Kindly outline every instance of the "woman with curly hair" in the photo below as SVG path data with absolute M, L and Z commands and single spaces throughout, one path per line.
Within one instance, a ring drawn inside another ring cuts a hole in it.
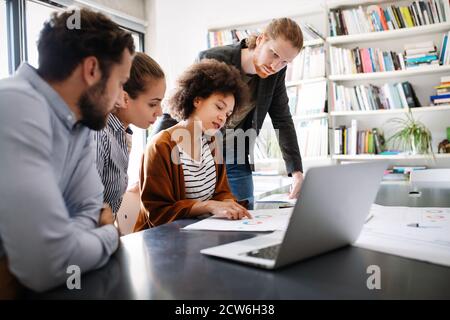
M 136 231 L 170 222 L 178 219 L 198 217 L 208 214 L 230 219 L 252 218 L 247 210 L 236 201 L 229 188 L 225 167 L 216 151 L 220 150 L 214 136 L 223 127 L 230 116 L 240 108 L 247 98 L 247 90 L 238 70 L 234 67 L 216 60 L 206 59 L 193 65 L 179 78 L 177 87 L 169 102 L 172 114 L 180 123 L 157 134 L 148 145 L 142 161 L 140 180 L 141 202 L 141 211 L 135 227 Z

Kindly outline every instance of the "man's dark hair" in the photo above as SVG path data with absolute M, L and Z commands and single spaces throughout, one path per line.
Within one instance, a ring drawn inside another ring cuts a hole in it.
M 99 60 L 99 64 L 102 74 L 102 78 L 108 78 L 112 65 L 120 63 L 125 49 L 129 50 L 130 54 L 134 54 L 135 48 L 131 34 L 123 29 L 103 14 L 84 8 L 80 9 L 76 8 L 60 12 L 54 12 L 48 21 L 46 21 L 42 30 L 38 41 L 39 63 L 38 73 L 45 79 L 49 81 L 62 81 L 68 78 L 76 68 L 86 57 L 93 56 Z M 75 14 L 75 10 L 79 10 L 80 23 L 79 28 L 69 28 L 67 22 Z
M 248 87 L 242 80 L 240 72 L 235 67 L 213 59 L 204 59 L 194 64 L 184 72 L 178 80 L 177 87 L 169 102 L 171 114 L 178 120 L 186 120 L 194 111 L 194 101 L 195 97 L 206 98 L 217 92 L 225 95 L 230 94 L 234 95 L 235 103 L 233 113 L 237 111 L 248 100 Z

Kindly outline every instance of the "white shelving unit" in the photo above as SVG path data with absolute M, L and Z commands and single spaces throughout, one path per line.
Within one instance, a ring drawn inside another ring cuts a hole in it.
M 293 87 L 298 86 L 304 84 L 316 82 L 325 81 L 328 79 L 325 77 L 316 77 L 318 78 L 302 79 L 304 80 L 290 81 L 286 82 L 286 87 Z
M 406 109 L 392 109 L 388 110 L 381 110 L 359 111 L 343 111 L 339 112 L 333 111 L 329 114 L 334 117 L 343 116 L 366 116 L 370 115 L 371 116 L 375 115 L 382 116 L 391 116 L 397 114 L 405 114 L 409 111 Z M 431 113 L 443 111 L 450 111 L 450 105 L 444 105 L 442 106 L 426 106 L 418 108 L 412 108 L 411 110 L 413 114 L 427 113 Z
M 304 115 L 294 116 L 292 117 L 294 121 L 300 121 L 305 120 L 318 119 L 327 118 L 328 117 L 328 113 L 318 113 L 316 114 Z
M 326 162 L 332 160 L 331 156 L 323 156 L 319 157 L 308 157 L 302 158 L 302 161 L 305 162 Z
M 441 66 L 437 65 L 430 66 L 417 67 L 413 69 L 380 72 L 366 73 L 351 74 L 341 75 L 330 75 L 329 78 L 330 81 L 350 81 L 373 80 L 387 79 L 400 78 L 405 78 L 415 76 L 427 75 L 432 74 L 441 74 L 450 73 L 450 65 Z
M 329 86 L 334 82 L 347 87 L 364 84 L 382 85 L 386 83 L 409 81 L 415 90 L 422 107 L 411 109 L 413 116 L 421 121 L 431 130 L 433 137 L 433 150 L 437 153 L 437 146 L 439 142 L 446 138 L 446 128 L 450 126 L 450 105 L 440 106 L 429 106 L 429 96 L 436 94 L 434 87 L 439 85 L 441 77 L 450 74 L 450 65 L 439 66 L 433 65 L 398 71 L 351 74 L 340 75 L 334 74 L 328 74 Z M 327 46 L 347 48 L 380 48 L 387 51 L 403 52 L 405 44 L 432 40 L 440 52 L 442 36 L 450 30 L 450 21 L 447 22 L 394 30 L 328 37 L 326 39 Z M 385 138 L 389 138 L 395 128 L 387 121 L 391 118 L 406 117 L 408 109 L 396 109 L 392 110 L 346 111 L 329 111 L 331 129 L 343 125 L 350 126 L 352 118 L 358 120 L 358 130 L 366 130 L 374 128 L 382 129 L 385 134 Z M 435 157 L 427 155 L 409 155 L 405 154 L 393 155 L 378 155 L 368 154 L 346 155 L 330 155 L 335 162 L 387 160 L 393 165 L 406 163 L 413 165 L 425 164 L 430 167 L 436 166 L 441 167 L 450 167 L 450 155 L 435 153 Z M 328 11 L 339 8 L 346 9 L 362 6 L 364 11 L 368 5 L 408 5 L 413 1 L 365 0 L 341 0 L 327 2 Z M 333 98 L 329 94 L 329 107 Z M 334 150 L 332 144 L 329 150 Z M 328 62 L 332 58 L 328 56 Z
M 322 45 L 326 42 L 324 40 L 320 39 L 316 39 L 312 40 L 306 41 L 303 43 L 304 47 L 313 46 Z
M 393 30 L 376 32 L 362 34 L 350 35 L 327 37 L 326 42 L 332 45 L 354 44 L 358 44 L 368 42 L 384 40 L 400 39 L 409 37 L 413 37 L 447 31 L 450 29 L 450 23 L 446 22 L 445 23 L 441 23 L 423 26 Z

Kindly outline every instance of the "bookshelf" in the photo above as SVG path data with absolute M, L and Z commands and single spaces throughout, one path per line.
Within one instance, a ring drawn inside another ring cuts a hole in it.
M 430 96 L 435 94 L 434 86 L 439 85 L 441 77 L 448 75 L 450 71 L 450 65 L 430 64 L 412 68 L 400 68 L 394 71 L 369 72 L 365 73 L 353 73 L 339 74 L 328 74 L 329 85 L 330 125 L 330 144 L 331 158 L 338 163 L 356 161 L 388 160 L 393 165 L 406 163 L 416 165 L 424 164 L 430 167 L 450 167 L 450 154 L 437 154 L 437 147 L 440 141 L 446 138 L 446 128 L 450 126 L 450 105 L 430 106 Z M 350 127 L 352 122 L 356 120 L 358 132 L 375 128 L 381 129 L 384 133 L 385 138 L 389 138 L 394 132 L 395 128 L 387 122 L 392 118 L 405 118 L 408 112 L 407 108 L 380 110 L 334 110 L 332 105 L 334 101 L 333 90 L 337 85 L 347 89 L 370 85 L 381 87 L 387 84 L 403 83 L 409 81 L 413 88 L 422 107 L 411 109 L 413 116 L 421 121 L 431 130 L 433 137 L 432 143 L 435 157 L 427 155 L 402 153 L 390 155 L 364 154 L 335 154 L 336 149 L 334 145 L 334 129 L 343 126 Z M 328 35 L 326 42 L 329 49 L 328 64 L 334 60 L 330 53 L 336 48 L 351 49 L 374 48 L 384 51 L 406 54 L 405 48 L 407 45 L 432 41 L 436 47 L 439 55 L 442 48 L 443 36 L 450 31 L 450 11 L 446 12 L 446 16 L 433 17 L 436 23 L 392 29 L 341 35 L 331 35 L 334 31 L 331 16 L 332 12 L 343 11 L 351 12 L 359 10 L 360 5 L 364 13 L 371 6 L 378 6 L 385 13 L 393 12 L 387 9 L 393 6 L 401 7 L 414 6 L 420 1 L 361 1 L 330 1 L 326 4 L 329 16 L 328 25 Z M 411 16 L 414 11 L 410 10 Z M 370 58 L 377 59 L 371 55 Z
M 450 75 L 450 63 L 442 65 L 438 64 L 422 65 L 418 67 L 376 72 L 341 74 L 332 73 L 332 60 L 331 53 L 332 48 L 352 49 L 356 47 L 361 48 L 376 48 L 382 51 L 392 51 L 398 53 L 405 53 L 405 45 L 430 41 L 436 46 L 438 56 L 442 49 L 443 36 L 448 33 L 450 38 L 450 7 L 441 13 L 436 9 L 437 18 L 433 17 L 433 23 L 426 23 L 417 16 L 414 25 L 400 25 L 398 20 L 396 29 L 394 22 L 389 25 L 390 29 L 333 36 L 330 30 L 331 22 L 328 15 L 335 10 L 349 10 L 361 8 L 365 13 L 369 7 L 379 6 L 387 12 L 392 12 L 386 8 L 411 6 L 420 1 L 408 0 L 338 0 L 319 3 L 307 8 L 299 8 L 300 13 L 289 15 L 294 20 L 311 24 L 324 35 L 324 39 L 309 39 L 304 42 L 306 48 L 323 48 L 325 53 L 325 67 L 324 74 L 310 78 L 287 79 L 286 84 L 294 123 L 296 127 L 303 161 L 306 169 L 315 165 L 329 163 L 339 163 L 351 161 L 369 161 L 387 158 L 392 165 L 411 164 L 425 164 L 431 167 L 450 167 L 450 155 L 437 153 L 437 146 L 446 136 L 446 129 L 450 124 L 450 105 L 431 106 L 430 96 L 435 95 L 435 86 L 439 85 L 441 77 Z M 358 129 L 364 130 L 379 127 L 387 138 L 394 132 L 386 123 L 392 117 L 405 117 L 408 111 L 406 108 L 381 110 L 355 110 L 337 111 L 333 110 L 333 98 L 332 85 L 354 87 L 360 85 L 382 86 L 388 84 L 402 83 L 407 81 L 411 84 L 422 107 L 411 109 L 413 115 L 425 124 L 432 131 L 435 156 L 434 160 L 430 156 L 401 154 L 393 155 L 358 154 L 354 155 L 342 154 L 334 154 L 334 145 L 333 128 L 341 126 L 349 126 L 355 118 L 358 122 Z M 326 122 L 328 135 L 325 140 L 328 146 L 326 154 L 308 154 L 304 146 L 304 140 L 299 132 L 304 132 L 308 122 L 313 128 L 320 121 Z M 319 83 L 325 83 L 326 91 L 327 108 L 314 108 L 305 112 L 298 111 L 303 99 L 300 93 L 303 88 L 310 88 Z M 212 32 L 235 29 L 260 29 L 270 21 L 270 19 L 263 21 L 213 27 L 208 30 L 208 36 Z M 266 163 L 274 163 L 275 169 L 280 169 L 283 162 L 280 153 L 273 152 L 266 158 L 259 161 Z M 265 126 L 268 131 L 272 130 L 270 119 L 266 119 Z M 293 91 L 297 100 L 292 103 L 291 95 Z M 401 56 L 405 65 L 408 57 Z

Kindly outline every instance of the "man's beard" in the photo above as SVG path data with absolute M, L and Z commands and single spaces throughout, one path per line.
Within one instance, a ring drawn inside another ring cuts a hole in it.
M 270 75 L 266 73 L 261 67 L 256 64 L 254 64 L 255 69 L 256 73 L 259 77 L 264 79 L 268 77 Z
M 252 60 L 256 73 L 259 77 L 264 79 L 268 77 L 274 73 L 269 74 L 258 64 L 256 55 L 254 55 Z
M 89 128 L 97 131 L 103 129 L 106 125 L 109 113 L 108 102 L 108 98 L 105 94 L 107 79 L 101 79 L 98 83 L 93 86 L 83 93 L 78 102 L 81 114 L 81 118 L 80 122 Z

